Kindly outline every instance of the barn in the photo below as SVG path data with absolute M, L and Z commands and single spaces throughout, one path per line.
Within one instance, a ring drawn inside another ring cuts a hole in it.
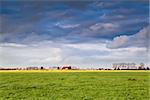
M 63 65 L 62 70 L 68 70 L 72 69 L 71 66 L 64 66 Z

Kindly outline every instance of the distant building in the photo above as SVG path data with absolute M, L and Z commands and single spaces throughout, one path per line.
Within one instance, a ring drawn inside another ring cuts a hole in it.
M 55 66 L 53 67 L 49 67 L 50 70 L 59 70 L 61 68 L 56 66 L 55 68 Z
M 71 66 L 63 66 L 62 69 L 70 70 L 71 68 Z
M 115 70 L 119 70 L 132 69 L 138 69 L 138 67 L 134 66 L 137 64 L 133 63 L 114 63 L 113 66 L 114 71 Z
M 16 68 L 8 67 L 6 68 L 0 68 L 0 70 L 19 70 Z
M 104 70 L 104 68 L 98 68 L 98 70 Z
M 141 70 L 145 69 L 144 64 L 145 63 L 140 63 L 140 67 L 139 65 L 138 69 Z
M 40 68 L 36 67 L 27 67 L 26 70 L 38 70 Z

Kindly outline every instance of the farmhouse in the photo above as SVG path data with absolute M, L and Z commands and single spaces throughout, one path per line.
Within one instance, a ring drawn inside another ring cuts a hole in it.
M 59 67 L 55 66 L 53 67 L 49 67 L 50 70 L 59 70 L 61 68 Z
M 140 70 L 144 70 L 145 68 L 143 63 L 142 63 L 138 66 L 137 67 L 135 63 L 114 63 L 113 65 L 113 69 L 116 70 L 135 70 L 139 69 Z
M 70 70 L 71 68 L 71 66 L 63 66 L 62 69 Z
M 27 67 L 26 70 L 38 70 L 40 68 L 36 67 Z
M 134 63 L 114 63 L 113 65 L 113 69 L 117 70 L 118 69 L 122 70 L 127 69 L 138 69 L 135 65 L 137 64 Z

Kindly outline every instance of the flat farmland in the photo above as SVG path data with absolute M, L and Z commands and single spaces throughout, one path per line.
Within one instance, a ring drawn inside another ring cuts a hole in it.
M 150 72 L 148 71 L 0 71 L 0 100 L 150 100 L 150 96 L 149 89 L 150 89 L 149 82 L 150 82 L 149 78 Z

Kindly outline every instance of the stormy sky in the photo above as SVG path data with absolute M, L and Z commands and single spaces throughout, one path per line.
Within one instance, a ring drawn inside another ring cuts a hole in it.
M 148 58 L 150 42 L 149 41 L 150 37 L 149 14 L 149 0 L 81 0 L 42 0 L 1 0 L 0 3 L 0 66 L 53 66 L 68 65 L 84 67 L 111 67 L 111 63 L 124 62 L 129 62 L 139 63 L 143 62 L 148 64 Z

